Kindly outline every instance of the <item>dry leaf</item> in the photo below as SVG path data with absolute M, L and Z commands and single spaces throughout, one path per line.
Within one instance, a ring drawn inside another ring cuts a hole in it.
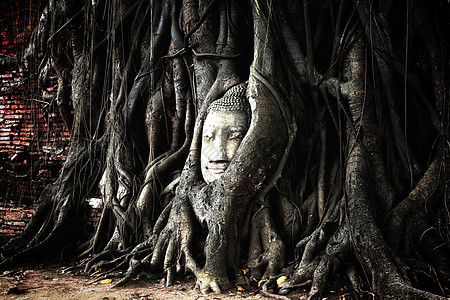
M 105 280 L 101 280 L 100 283 L 105 284 L 113 282 L 112 281 L 112 279 L 103 279 Z
M 277 279 L 276 283 L 277 281 L 277 285 L 280 285 L 282 282 L 286 281 L 287 277 L 288 276 L 281 276 Z

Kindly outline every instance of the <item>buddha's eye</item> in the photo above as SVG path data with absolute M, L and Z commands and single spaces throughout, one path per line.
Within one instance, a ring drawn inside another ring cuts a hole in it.
M 233 131 L 235 132 L 231 132 L 229 136 L 229 140 L 242 140 L 244 138 L 245 134 L 245 132 L 241 131 Z

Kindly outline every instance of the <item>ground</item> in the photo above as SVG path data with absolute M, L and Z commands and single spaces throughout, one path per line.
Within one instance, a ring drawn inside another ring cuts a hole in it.
M 0 286 L 3 294 L 1 295 L 2 299 L 70 299 L 102 299 L 106 300 L 119 299 L 125 299 L 127 300 L 136 299 L 227 299 L 241 298 L 252 299 L 260 299 L 260 297 L 237 292 L 221 295 L 211 295 L 203 296 L 193 289 L 193 279 L 189 282 L 181 282 L 167 288 L 162 285 L 159 280 L 136 280 L 125 287 L 112 289 L 109 287 L 115 282 L 107 283 L 98 283 L 90 284 L 93 277 L 63 273 L 64 266 L 37 266 L 33 268 L 26 268 L 9 271 L 4 272 L 0 279 Z M 23 293 L 17 294 L 18 293 L 5 294 L 12 286 L 16 286 Z
M 250 300 L 257 299 L 270 299 L 253 291 L 247 291 L 241 292 L 234 289 L 223 294 L 213 294 L 203 295 L 194 289 L 194 281 L 193 277 L 188 278 L 181 281 L 170 287 L 164 287 L 159 280 L 154 280 L 144 279 L 136 280 L 124 287 L 112 289 L 110 288 L 114 281 L 110 283 L 90 283 L 93 277 L 82 274 L 67 273 L 63 273 L 64 266 L 52 264 L 54 265 L 30 265 L 20 268 L 0 273 L 0 299 L 13 299 L 17 300 L 36 299 L 58 299 L 62 300 L 71 299 L 120 300 L 130 300 L 137 299 L 141 300 L 150 299 L 190 299 L 194 300 L 209 299 L 246 299 Z M 306 299 L 306 291 L 295 291 L 290 294 L 288 298 L 295 299 Z M 344 295 L 332 295 L 326 299 L 351 299 L 348 294 Z M 338 290 L 335 294 L 339 294 Z

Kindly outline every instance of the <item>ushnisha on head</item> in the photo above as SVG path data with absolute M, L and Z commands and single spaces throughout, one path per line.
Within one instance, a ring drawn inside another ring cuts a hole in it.
M 225 93 L 223 97 L 215 101 L 209 106 L 203 128 L 201 154 L 201 169 L 204 180 L 208 184 L 221 177 L 229 165 L 246 133 L 250 125 L 251 117 L 251 109 L 248 101 L 246 97 L 246 84 L 239 84 L 231 88 Z

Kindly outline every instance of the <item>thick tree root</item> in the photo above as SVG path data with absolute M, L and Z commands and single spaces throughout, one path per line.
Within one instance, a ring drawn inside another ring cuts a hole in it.
M 80 230 L 77 226 L 81 225 L 86 216 L 87 211 L 81 212 L 77 210 L 71 211 L 70 205 L 55 205 L 53 198 L 44 198 L 35 210 L 34 213 L 40 216 L 37 218 L 33 218 L 33 220 L 24 232 L 18 237 L 12 240 L 6 245 L 1 250 L 2 261 L 0 263 L 0 269 L 5 269 L 22 263 L 26 261 L 31 257 L 46 257 L 50 252 L 55 255 L 59 254 L 63 251 L 65 246 L 73 245 L 80 234 Z M 86 208 L 84 205 L 80 207 Z
M 285 300 L 289 300 L 290 298 L 281 294 L 275 294 L 269 291 L 269 289 L 275 285 L 276 285 L 276 279 L 272 279 L 274 278 L 271 279 L 266 281 L 263 285 L 261 291 L 261 295 L 262 295 L 269 298 L 276 299 Z
M 251 220 L 249 250 L 249 260 L 246 266 L 251 270 L 251 276 L 259 280 L 266 280 L 280 273 L 285 264 L 284 262 L 285 254 L 284 243 L 279 236 L 274 226 L 270 213 L 270 208 L 263 206 L 258 210 L 256 211 Z
M 311 284 L 311 289 L 309 295 L 310 299 L 314 299 L 322 297 L 325 293 L 325 289 L 329 275 L 337 270 L 344 259 L 349 253 L 349 245 L 348 231 L 344 223 L 338 229 L 330 238 L 324 231 L 325 226 L 321 226 L 312 234 L 308 237 L 302 240 L 298 245 L 297 250 L 304 248 L 302 257 L 295 270 L 288 280 L 279 285 L 280 294 L 288 294 L 292 289 Z

